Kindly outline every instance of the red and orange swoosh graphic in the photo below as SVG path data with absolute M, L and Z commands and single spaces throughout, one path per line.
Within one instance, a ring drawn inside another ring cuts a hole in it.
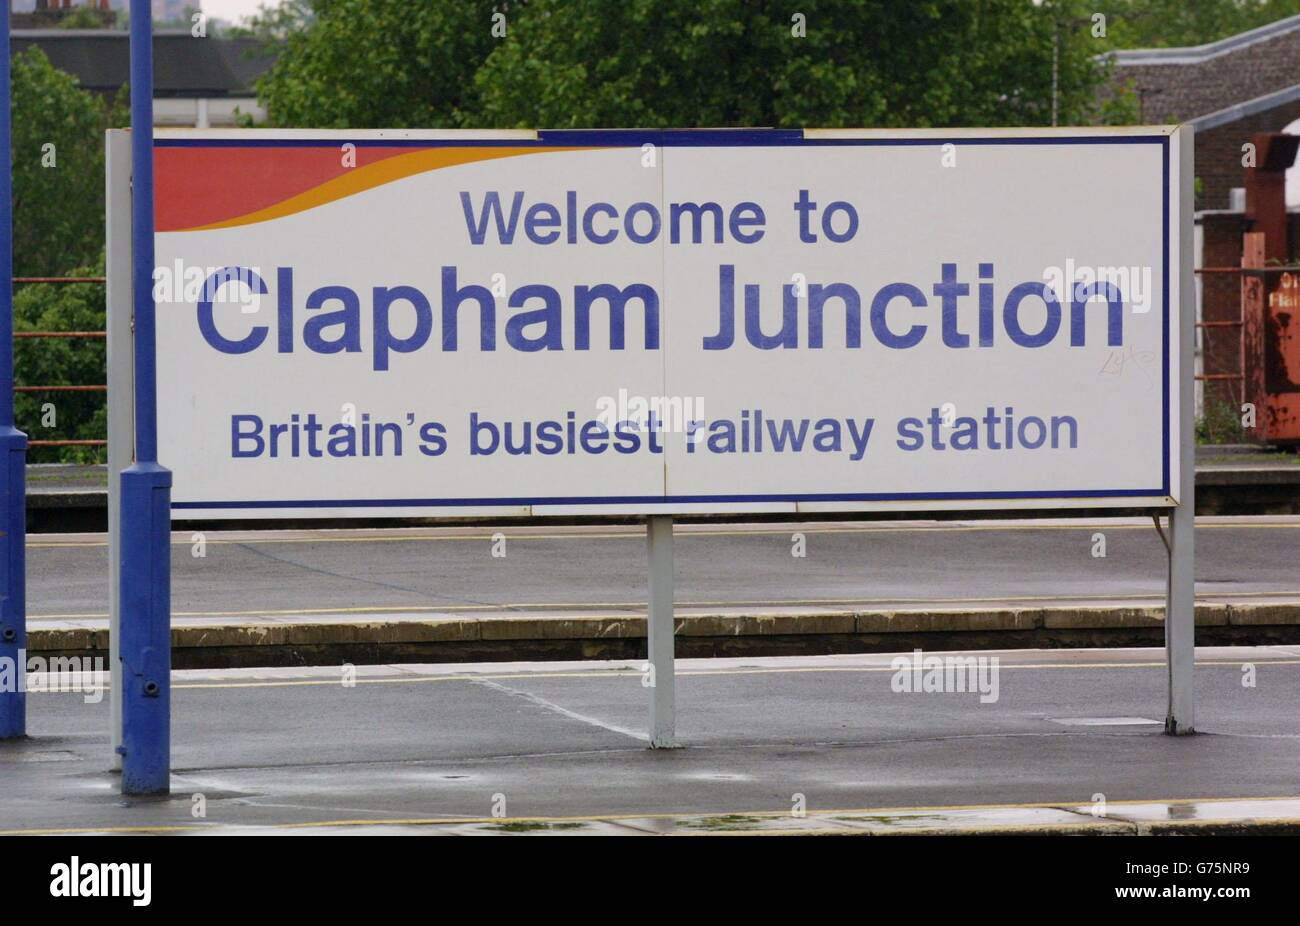
M 314 147 L 160 147 L 155 150 L 155 226 L 157 232 L 213 230 L 253 224 L 291 215 L 414 175 L 443 168 L 489 160 L 547 152 L 583 150 L 551 146 L 468 146 L 420 148 L 368 146 L 355 149 L 355 166 L 344 166 L 341 146 Z

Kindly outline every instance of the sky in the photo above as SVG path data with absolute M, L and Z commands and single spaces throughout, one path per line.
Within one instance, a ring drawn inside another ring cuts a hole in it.
M 202 0 L 201 5 L 202 9 L 208 16 L 234 22 L 257 11 L 260 5 L 275 6 L 279 5 L 280 0 Z

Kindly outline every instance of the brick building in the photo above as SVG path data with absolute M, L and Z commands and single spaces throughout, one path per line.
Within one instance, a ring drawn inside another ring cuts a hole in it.
M 1300 16 L 1295 16 L 1213 43 L 1195 47 L 1121 51 L 1112 54 L 1114 82 L 1128 86 L 1137 94 L 1141 123 L 1154 124 L 1191 122 L 1197 129 L 1196 155 L 1197 175 L 1201 184 L 1198 209 L 1228 209 L 1231 188 L 1242 186 L 1242 147 L 1254 133 L 1283 131 L 1300 120 Z

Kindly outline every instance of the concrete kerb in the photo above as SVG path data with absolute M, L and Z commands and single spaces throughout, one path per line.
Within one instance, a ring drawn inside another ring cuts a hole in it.
M 479 659 L 487 652 L 490 659 L 595 658 L 621 651 L 632 652 L 645 638 L 645 616 L 621 614 L 547 614 L 446 616 L 430 615 L 322 621 L 303 616 L 198 625 L 181 623 L 172 628 L 172 643 L 179 667 L 283 664 L 288 651 L 297 651 L 296 665 L 359 654 L 363 661 L 407 661 L 421 654 L 456 661 L 458 647 Z M 693 653 L 706 653 L 710 641 L 743 643 L 759 653 L 769 643 L 775 656 L 794 647 L 803 652 L 899 651 L 934 641 L 936 649 L 983 648 L 1061 645 L 1062 633 L 1074 645 L 1087 645 L 1090 633 L 1112 645 L 1117 638 L 1131 637 L 1134 644 L 1147 645 L 1161 630 L 1164 610 L 1159 607 L 1070 606 L 872 610 L 801 609 L 749 610 L 678 614 L 677 637 Z M 1300 642 L 1300 602 L 1198 603 L 1196 626 L 1246 636 L 1257 634 L 1271 642 Z M 37 622 L 30 632 L 30 653 L 101 655 L 108 651 L 108 629 L 84 626 L 84 622 Z

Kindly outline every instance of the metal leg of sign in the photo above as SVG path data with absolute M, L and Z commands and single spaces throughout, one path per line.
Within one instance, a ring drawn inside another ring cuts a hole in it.
M 672 748 L 678 745 L 675 738 L 675 680 L 674 657 L 674 590 L 672 516 L 650 516 L 647 520 L 647 546 L 649 574 L 648 644 L 650 705 L 649 722 L 649 739 L 651 748 Z
M 0 64 L 0 91 L 5 95 L 0 104 L 0 203 L 5 214 L 0 222 L 0 397 L 0 521 L 0 740 L 26 736 L 25 670 L 26 666 L 25 568 L 25 489 L 26 435 L 14 427 L 13 372 L 12 197 L 10 110 L 9 9 L 0 10 L 0 34 L 5 58 Z
M 1194 703 L 1193 690 L 1195 607 L 1193 585 L 1194 553 L 1194 534 L 1193 509 L 1185 506 L 1190 503 L 1186 500 L 1171 512 L 1169 562 L 1165 625 L 1165 640 L 1168 676 L 1168 703 L 1165 732 L 1172 735 L 1184 735 L 1194 733 Z
M 106 162 L 107 290 L 108 472 L 116 475 L 130 466 L 134 451 L 132 322 L 130 164 L 131 160 L 130 133 L 125 130 L 110 130 L 107 134 Z M 113 768 L 121 769 L 123 679 L 121 657 L 120 559 L 121 503 L 119 478 L 109 478 L 108 483 L 109 634 L 111 741 Z
M 157 460 L 155 307 L 153 297 L 154 235 L 151 11 L 148 0 L 132 0 L 130 23 L 132 154 L 132 237 L 135 392 L 135 462 L 120 474 L 120 645 L 122 676 L 122 793 L 131 795 L 168 793 L 170 772 L 170 501 L 172 475 Z
M 1194 567 L 1195 449 L 1193 429 L 1194 403 L 1193 389 L 1195 292 L 1192 272 L 1193 262 L 1192 218 L 1193 214 L 1193 135 L 1190 129 L 1179 129 L 1181 217 L 1179 268 L 1179 329 L 1176 333 L 1178 356 L 1177 394 L 1178 408 L 1178 469 L 1172 475 L 1179 487 L 1179 505 L 1170 511 L 1169 565 L 1165 621 L 1165 638 L 1168 675 L 1168 703 L 1165 732 L 1171 735 L 1194 734 L 1194 700 L 1193 696 L 1195 612 Z

